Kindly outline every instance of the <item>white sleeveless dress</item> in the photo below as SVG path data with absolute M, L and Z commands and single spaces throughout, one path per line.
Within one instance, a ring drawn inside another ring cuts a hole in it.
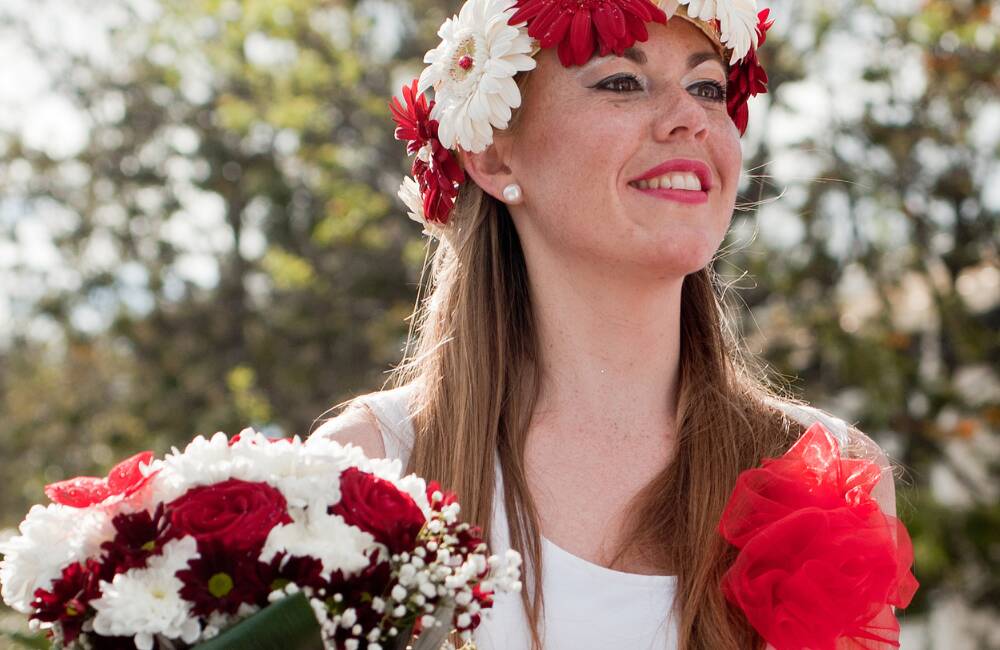
M 625 648 L 632 650 L 673 650 L 677 648 L 677 626 L 671 614 L 676 588 L 676 577 L 633 574 L 608 569 L 575 556 L 542 537 L 543 586 L 545 609 L 541 633 L 545 650 L 603 650 Z M 405 468 L 415 438 L 408 408 L 410 385 L 395 389 L 371 393 L 355 398 L 373 412 L 379 422 L 387 458 L 400 458 Z M 481 650 L 529 650 L 530 632 L 519 594 L 497 594 L 493 605 L 474 634 L 475 645 Z M 510 547 L 509 532 L 503 498 L 503 479 L 497 462 L 490 552 L 501 554 Z M 838 437 L 843 448 L 847 439 L 847 424 L 812 408 L 788 407 L 779 404 L 791 417 L 807 426 L 818 419 Z

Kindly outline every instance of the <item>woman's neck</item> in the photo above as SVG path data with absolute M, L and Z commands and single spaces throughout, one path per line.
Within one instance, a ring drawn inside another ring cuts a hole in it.
M 641 443 L 641 438 L 658 437 L 673 431 L 679 366 L 681 276 L 671 282 L 629 283 L 614 275 L 586 270 L 569 274 L 552 269 L 532 269 L 532 301 L 541 360 L 541 383 L 533 430 L 574 432 L 573 436 L 596 437 L 629 436 Z

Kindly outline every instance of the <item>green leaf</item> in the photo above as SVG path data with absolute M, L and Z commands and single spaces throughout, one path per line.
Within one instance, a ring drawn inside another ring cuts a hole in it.
M 324 650 L 319 624 L 306 597 L 301 592 L 276 602 L 210 640 L 195 646 L 193 650 Z
M 5 637 L 11 640 L 19 647 L 47 650 L 50 648 L 50 642 L 42 635 L 27 635 L 22 633 L 4 630 L 0 630 L 0 638 Z

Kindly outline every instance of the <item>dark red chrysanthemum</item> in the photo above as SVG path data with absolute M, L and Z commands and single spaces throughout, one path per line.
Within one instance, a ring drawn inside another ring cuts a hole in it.
M 418 92 L 418 79 L 414 79 L 409 86 L 403 86 L 402 91 L 405 106 L 395 97 L 389 102 L 392 116 L 397 125 L 394 134 L 396 139 L 407 142 L 407 153 L 416 156 L 412 168 L 412 174 L 417 182 L 423 198 L 424 215 L 427 220 L 443 224 L 447 223 L 459 186 L 465 179 L 465 175 L 455 156 L 438 139 L 438 122 L 429 117 L 435 103 Z
M 88 559 L 85 565 L 77 562 L 64 568 L 61 577 L 53 582 L 50 590 L 38 588 L 35 592 L 35 599 L 30 606 L 36 611 L 31 617 L 39 621 L 59 624 L 63 644 L 67 645 L 76 640 L 80 633 L 88 608 L 88 602 L 101 596 L 99 584 L 101 576 L 101 566 L 96 560 Z
M 133 568 L 144 568 L 150 555 L 159 554 L 167 538 L 166 531 L 170 524 L 164 514 L 164 507 L 161 502 L 152 516 L 147 510 L 129 514 L 119 514 L 113 518 L 112 524 L 116 530 L 115 538 L 100 545 L 105 554 L 102 562 L 106 580 L 110 581 L 115 574 L 122 573 Z
M 745 132 L 748 122 L 748 108 L 747 103 L 750 97 L 767 92 L 768 77 L 764 69 L 759 62 L 756 49 L 751 48 L 747 54 L 738 64 L 730 69 L 727 87 L 727 109 L 741 135 Z M 758 48 L 765 43 L 767 30 L 772 26 L 774 20 L 767 21 L 769 9 L 764 9 L 759 12 L 757 29 L 758 37 Z
M 563 66 L 582 65 L 588 61 L 596 49 L 601 57 L 613 52 L 619 56 L 637 41 L 648 40 L 647 22 L 666 23 L 667 18 L 663 10 L 648 0 L 516 0 L 516 11 L 507 23 L 512 26 L 527 22 L 528 35 L 538 40 L 541 49 L 557 46 L 559 58 Z
M 181 597 L 192 604 L 192 611 L 199 616 L 207 616 L 213 612 L 235 614 L 242 603 L 263 607 L 267 605 L 267 598 L 273 578 L 272 566 L 258 561 L 256 552 L 235 552 L 217 543 L 202 543 L 198 545 L 199 557 L 189 561 L 188 568 L 177 572 L 177 577 L 183 584 L 180 593 Z
M 289 583 L 294 583 L 300 587 L 309 587 L 318 592 L 328 586 L 328 581 L 322 577 L 323 566 L 321 561 L 313 557 L 289 556 L 282 552 L 275 555 L 269 563 L 272 575 L 269 587 L 271 591 L 282 588 Z
M 347 578 L 339 570 L 331 573 L 327 602 L 340 607 L 354 607 L 358 623 L 366 630 L 372 629 L 382 624 L 384 616 L 372 607 L 372 595 L 381 595 L 385 597 L 393 585 L 391 563 L 376 550 L 369 557 L 369 565 L 359 572 Z M 334 635 L 335 647 L 346 647 L 345 642 L 352 637 L 350 629 L 339 626 Z M 343 597 L 339 605 L 329 597 L 331 593 L 339 593 Z M 433 602 L 432 598 L 427 602 Z

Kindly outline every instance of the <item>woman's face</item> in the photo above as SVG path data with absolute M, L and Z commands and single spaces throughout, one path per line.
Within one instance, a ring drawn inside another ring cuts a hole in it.
M 697 27 L 678 17 L 664 25 L 649 24 L 650 39 L 631 48 L 624 56 L 596 57 L 582 67 L 564 68 L 551 48 L 541 51 L 524 91 L 524 100 L 514 130 L 496 132 L 497 152 L 505 159 L 511 181 L 521 184 L 524 200 L 509 208 L 527 255 L 539 254 L 627 273 L 639 270 L 647 277 L 682 276 L 705 267 L 719 248 L 731 220 L 741 165 L 741 151 L 737 129 L 727 113 L 723 90 L 726 85 L 726 69 L 709 40 Z M 675 189 L 683 173 L 682 188 L 690 181 L 690 173 L 679 170 L 659 174 L 657 166 L 680 159 L 703 162 L 708 191 L 642 189 L 636 180 L 651 175 L 671 178 Z

